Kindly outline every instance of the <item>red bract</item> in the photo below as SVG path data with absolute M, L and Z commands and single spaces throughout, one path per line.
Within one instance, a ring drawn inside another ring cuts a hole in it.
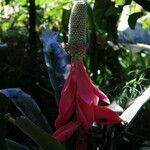
M 94 121 L 94 113 L 92 105 L 93 106 L 92 104 L 90 105 L 86 103 L 80 99 L 79 98 L 76 102 L 76 113 L 77 119 L 81 124 L 81 125 L 86 132 L 88 132 L 89 129 L 92 125 Z
M 97 124 L 106 124 L 104 125 L 108 124 L 106 125 L 113 124 L 119 123 L 124 121 L 114 112 L 110 109 L 107 108 L 103 106 L 93 106 L 94 110 L 94 118 L 96 119 L 94 119 Z
M 65 125 L 66 121 L 67 123 L 69 119 L 70 119 L 72 115 L 75 110 L 75 104 L 76 88 L 76 82 L 72 75 L 73 75 L 73 71 L 72 66 L 70 72 L 70 73 L 67 80 L 66 81 L 63 88 L 61 93 L 61 97 L 59 105 L 59 114 L 55 122 L 55 127 L 58 128 L 64 125 Z
M 70 119 L 72 115 L 75 110 L 76 104 L 75 104 L 77 99 L 80 99 L 86 103 L 90 105 L 92 104 L 97 105 L 99 100 L 99 98 L 105 102 L 109 103 L 109 100 L 106 95 L 95 86 L 92 82 L 88 75 L 84 66 L 83 62 L 80 60 L 81 61 L 77 61 L 71 64 L 71 68 L 70 73 L 63 88 L 59 105 L 59 114 L 56 120 L 55 124 L 56 128 L 58 128 L 64 125 Z
M 85 132 L 89 132 L 88 131 L 91 126 L 92 128 L 93 122 L 95 122 L 100 125 L 101 124 L 106 125 L 111 124 L 115 124 L 119 123 L 123 121 L 116 113 L 109 109 L 103 106 L 97 106 L 93 104 L 91 105 L 85 103 L 84 101 L 78 100 L 77 108 L 76 109 L 77 119 L 81 124 L 81 125 Z
M 76 73 L 77 75 L 76 74 L 77 80 L 77 93 L 80 98 L 85 102 L 89 104 L 95 103 L 93 104 L 97 105 L 98 103 L 99 98 L 103 101 L 107 103 L 110 103 L 109 100 L 106 95 L 93 84 L 87 73 L 84 65 L 82 61 L 78 61 L 74 63 L 74 65 L 77 69 Z
M 107 96 L 94 85 L 88 75 L 84 66 L 83 62 L 80 60 L 81 61 L 76 61 L 71 64 L 71 68 L 70 73 L 67 80 L 66 81 L 61 94 L 61 97 L 59 105 L 59 114 L 55 122 L 55 126 L 57 129 L 55 133 L 54 132 L 54 136 L 58 141 L 62 142 L 66 140 L 77 130 L 79 126 L 83 131 L 84 135 L 88 134 L 89 127 L 90 129 L 95 121 L 98 124 L 113 124 L 123 122 L 120 118 L 116 113 L 109 109 L 104 107 L 105 106 L 98 106 L 99 98 L 105 102 L 109 103 Z M 86 147 L 87 144 L 85 139 L 88 137 L 84 136 L 83 140 L 77 139 L 78 150 L 87 150 L 83 148 L 81 147 Z
M 53 135 L 54 139 L 55 137 L 59 142 L 63 142 L 70 138 L 78 128 L 80 124 L 78 121 L 73 121 L 75 122 L 72 121 L 70 122 L 64 126 L 63 126 L 56 131 Z

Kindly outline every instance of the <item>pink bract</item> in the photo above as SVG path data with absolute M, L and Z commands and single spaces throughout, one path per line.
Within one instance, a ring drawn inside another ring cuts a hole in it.
M 72 62 L 71 67 L 70 73 L 68 77 L 68 78 L 65 83 L 61 94 L 61 97 L 59 105 L 59 114 L 57 118 L 55 123 L 55 127 L 58 128 L 62 126 L 70 119 L 72 115 L 75 110 L 75 107 L 76 99 L 80 99 L 80 101 L 84 101 L 86 103 L 90 105 L 93 104 L 97 105 L 99 101 L 99 98 L 105 102 L 109 103 L 109 100 L 106 95 L 95 86 L 92 82 L 87 73 L 83 63 L 82 61 L 77 61 L 73 63 Z
M 98 106 L 99 99 L 109 104 L 109 100 L 106 95 L 95 86 L 92 82 L 86 71 L 85 67 L 82 61 L 80 60 L 81 61 L 76 61 L 71 64 L 71 69 L 68 78 L 65 83 L 63 89 L 61 93 L 61 97 L 59 105 L 59 113 L 57 118 L 55 122 L 56 131 L 53 135 L 59 142 L 63 142 L 70 138 L 72 134 L 73 134 L 78 130 L 79 132 L 82 128 L 82 133 L 84 133 L 84 136 L 82 136 L 78 135 L 77 142 L 77 150 L 86 150 L 87 148 L 87 134 L 89 130 L 92 126 L 95 121 L 98 124 L 114 124 L 119 123 L 123 121 L 116 113 L 109 109 L 103 106 Z M 78 132 L 80 135 L 81 133 Z

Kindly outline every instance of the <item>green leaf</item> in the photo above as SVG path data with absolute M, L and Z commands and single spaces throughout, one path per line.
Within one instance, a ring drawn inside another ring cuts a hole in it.
M 5 32 L 10 26 L 10 22 L 3 22 L 1 25 L 1 30 L 2 28 Z
M 5 139 L 6 125 L 6 121 L 7 121 L 4 116 L 7 111 L 9 105 L 9 101 L 4 95 L 0 93 L 0 149 L 2 150 L 6 150 L 5 140 L 4 137 Z
M 150 18 L 147 18 L 147 20 L 146 18 L 142 24 L 142 28 L 145 29 L 149 29 L 150 27 Z
M 131 29 L 134 29 L 137 21 L 139 18 L 143 16 L 143 13 L 141 12 L 136 12 L 138 13 L 134 13 L 130 15 L 128 19 L 128 23 Z
M 123 6 L 126 2 L 126 0 L 115 0 L 115 3 L 120 6 Z
M 63 146 L 59 143 L 52 137 L 42 129 L 40 128 L 36 125 L 30 120 L 27 118 L 23 116 L 17 117 L 15 120 L 9 113 L 8 115 L 7 113 L 6 118 L 15 125 L 23 132 L 31 138 L 39 147 L 40 148 L 43 150 L 64 150 Z
M 11 150 L 30 150 L 27 146 L 23 145 L 21 145 L 21 144 L 16 142 L 9 139 L 5 139 L 7 146 L 8 149 Z
M 117 8 L 113 6 L 109 7 L 110 8 L 106 11 L 105 15 L 107 16 L 110 16 L 119 15 L 122 9 L 121 7 Z
M 134 103 L 126 109 L 120 117 L 125 121 L 128 123 L 130 123 L 135 117 L 141 108 L 150 98 L 150 87 L 147 89 L 146 89 L 144 93 L 134 101 Z
M 5 4 L 8 5 L 10 2 L 10 0 L 5 0 Z
M 25 0 L 16 0 L 17 2 L 18 3 L 22 5 L 28 4 L 27 3 L 27 1 Z

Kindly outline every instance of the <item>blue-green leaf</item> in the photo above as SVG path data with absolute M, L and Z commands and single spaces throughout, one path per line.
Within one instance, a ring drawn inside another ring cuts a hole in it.
M 16 107 L 21 113 L 29 118 L 39 126 L 45 130 L 47 132 L 52 133 L 52 131 L 44 115 L 42 114 L 40 109 L 35 100 L 28 94 L 22 91 L 21 89 L 17 88 L 9 88 L 11 89 L 6 89 L 0 90 L 0 93 L 4 94 L 7 98 L 9 98 L 10 101 L 14 103 Z
M 5 139 L 7 147 L 9 150 L 31 150 L 26 146 L 21 144 L 9 139 Z
M 56 102 L 58 103 L 60 96 L 59 96 L 64 83 L 68 75 L 69 71 L 70 65 L 67 53 L 65 51 L 61 46 L 59 42 L 60 42 L 60 38 L 58 32 L 56 32 L 49 30 L 45 30 L 42 35 L 41 38 L 42 43 L 43 41 L 44 50 L 43 48 L 44 54 L 45 62 L 48 69 L 48 72 L 50 80 L 51 85 L 55 92 Z

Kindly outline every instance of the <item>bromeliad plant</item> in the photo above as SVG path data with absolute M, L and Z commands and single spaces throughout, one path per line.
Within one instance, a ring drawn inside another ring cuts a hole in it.
M 55 122 L 56 131 L 53 135 L 58 141 L 63 142 L 69 139 L 75 131 L 77 134 L 77 140 L 76 149 L 81 149 L 86 150 L 88 146 L 87 141 L 87 135 L 92 126 L 94 122 L 97 124 L 113 124 L 120 123 L 123 121 L 116 113 L 111 110 L 107 108 L 102 106 L 98 106 L 99 98 L 105 102 L 109 103 L 109 100 L 105 94 L 101 91 L 93 84 L 86 71 L 85 67 L 83 63 L 83 57 L 86 52 L 86 27 L 87 9 L 85 1 L 78 1 L 74 6 L 71 13 L 69 28 L 69 36 L 67 48 L 69 53 L 71 56 L 71 67 L 69 75 L 65 83 L 61 93 L 61 97 L 59 105 L 59 113 L 57 118 Z
M 120 140 L 133 120 L 143 104 L 149 100 L 150 96 L 150 87 L 145 91 L 141 97 L 137 98 L 133 104 L 120 116 L 111 109 L 120 108 L 115 102 L 107 107 L 99 105 L 99 99 L 109 104 L 109 100 L 107 96 L 93 84 L 87 72 L 83 62 L 83 57 L 85 56 L 87 48 L 86 37 L 86 27 L 87 9 L 85 1 L 77 1 L 74 6 L 71 13 L 69 28 L 69 39 L 66 48 L 71 56 L 71 66 L 70 64 L 68 55 L 61 46 L 59 42 L 59 36 L 57 32 L 47 30 L 42 34 L 41 39 L 44 45 L 44 52 L 45 60 L 48 70 L 51 85 L 55 92 L 55 98 L 58 105 L 58 115 L 54 124 L 57 131 L 53 131 L 46 118 L 41 112 L 40 108 L 32 97 L 18 88 L 16 89 L 8 89 L 0 90 L 0 147 L 3 150 L 49 150 L 53 149 L 62 150 L 66 149 L 89 150 L 95 150 L 99 149 L 106 150 L 117 150 L 116 144 L 115 140 L 119 137 Z M 22 144 L 6 138 L 4 130 L 6 127 L 7 120 L 16 126 L 25 134 L 33 140 L 35 144 Z M 11 101 L 13 103 L 23 116 L 13 117 L 6 112 Z M 67 141 L 71 142 L 72 138 L 77 140 L 70 145 Z M 114 131 L 120 129 L 118 134 Z M 126 121 L 128 124 L 123 125 Z M 119 124 L 122 128 L 118 128 Z

